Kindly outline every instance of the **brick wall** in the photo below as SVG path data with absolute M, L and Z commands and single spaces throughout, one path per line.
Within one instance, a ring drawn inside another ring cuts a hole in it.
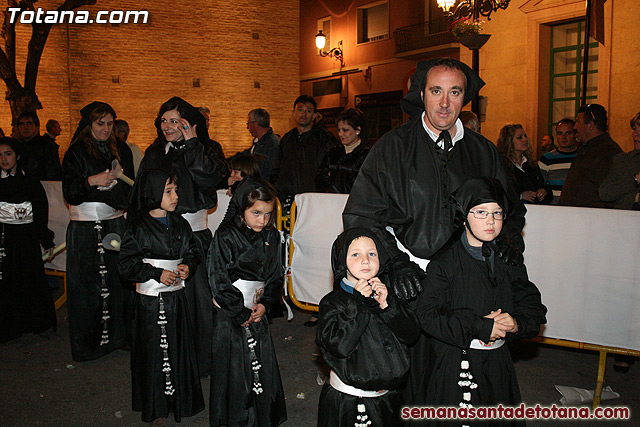
M 291 120 L 292 102 L 299 93 L 299 2 L 295 0 L 271 0 L 267 2 L 215 0 L 196 0 L 187 3 L 144 1 L 98 1 L 95 6 L 81 8 L 91 12 L 92 18 L 98 10 L 148 10 L 149 16 L 148 24 L 54 24 L 44 51 L 39 73 L 37 91 L 44 108 L 38 112 L 43 133 L 45 121 L 53 117 L 61 122 L 63 133 L 57 140 L 64 152 L 80 118 L 79 109 L 93 100 L 111 103 L 120 118 L 127 120 L 131 128 L 130 140 L 144 149 L 153 142 L 156 134 L 153 122 L 161 103 L 173 96 L 181 96 L 195 106 L 206 105 L 212 110 L 210 136 L 221 143 L 227 155 L 248 147 L 252 139 L 245 126 L 248 111 L 261 106 L 271 113 L 273 130 L 281 135 L 295 125 Z M 30 26 L 22 24 L 17 26 L 19 78 L 22 82 Z M 0 126 L 9 134 L 11 118 L 8 101 L 0 104 Z M 45 10 L 53 10 L 61 1 L 44 0 L 35 4 Z M 194 79 L 199 80 L 199 87 L 194 87 Z

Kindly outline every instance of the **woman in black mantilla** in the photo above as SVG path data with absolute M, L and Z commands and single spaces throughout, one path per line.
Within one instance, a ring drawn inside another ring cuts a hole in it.
M 540 291 L 529 281 L 525 266 L 516 267 L 505 263 L 495 252 L 495 240 L 503 228 L 503 222 L 509 218 L 509 202 L 499 181 L 488 177 L 471 179 L 452 194 L 456 212 L 456 220 L 459 231 L 445 248 L 437 253 L 428 265 L 424 288 L 414 307 L 423 331 L 430 335 L 430 360 L 425 379 L 426 400 L 417 403 L 430 406 L 490 406 L 499 404 L 515 406 L 522 402 L 514 366 L 506 342 L 534 337 L 538 334 L 541 323 L 545 323 L 546 306 L 542 305 Z M 493 420 L 481 425 L 520 425 L 516 422 Z
M 123 278 L 136 282 L 136 296 L 131 360 L 133 409 L 142 412 L 142 419 L 146 422 L 154 421 L 154 425 L 164 425 L 164 420 L 172 410 L 176 423 L 182 418 L 194 415 L 204 409 L 204 404 L 190 323 L 188 316 L 184 280 L 196 267 L 200 259 L 196 242 L 187 221 L 174 212 L 179 201 L 176 191 L 179 186 L 176 176 L 163 171 L 148 170 L 139 176 L 133 189 L 132 202 L 138 209 L 129 209 L 127 213 L 127 227 L 122 240 L 119 269 Z
M 271 337 L 267 314 L 280 295 L 283 275 L 280 233 L 274 228 L 275 204 L 276 197 L 274 188 L 261 178 L 247 177 L 236 189 L 225 218 L 215 234 L 209 251 L 208 268 L 211 286 L 216 305 L 214 327 L 210 403 L 210 426 L 264 427 L 280 425 L 287 419 L 284 394 L 279 370 Z
M 133 310 L 133 288 L 130 284 L 122 282 L 118 273 L 118 253 L 104 249 L 102 238 L 111 232 L 120 235 L 124 232 L 123 209 L 127 208 L 130 186 L 117 179 L 112 169 L 112 162 L 117 159 L 125 175 L 133 177 L 133 166 L 131 150 L 125 143 L 116 139 L 112 131 L 116 114 L 111 106 L 102 102 L 94 102 L 81 109 L 82 119 L 63 161 L 63 178 L 62 183 L 64 198 L 69 204 L 70 222 L 67 229 L 67 275 L 68 311 L 72 356 L 76 362 L 96 359 L 130 342 L 131 318 Z
M 48 216 L 48 203 L 45 191 L 38 180 L 24 173 L 16 164 L 20 154 L 15 150 L 19 143 L 12 138 L 4 137 L 0 139 L 0 293 L 0 342 L 5 342 L 19 337 L 23 333 L 39 333 L 51 328 L 56 328 L 56 316 L 50 288 L 45 275 L 40 246 L 46 249 L 53 248 L 53 232 L 47 228 Z
M 188 221 L 194 233 L 202 261 L 201 265 L 187 280 L 186 289 L 190 320 L 192 324 L 200 376 L 204 377 L 209 375 L 211 370 L 211 341 L 213 326 L 213 307 L 211 303 L 211 294 L 206 269 L 204 268 L 207 251 L 211 242 L 212 234 L 207 225 L 207 210 L 216 206 L 217 200 L 216 188 L 220 182 L 226 179 L 228 171 L 223 159 L 216 155 L 207 131 L 205 119 L 197 109 L 179 97 L 173 97 L 161 105 L 155 121 L 158 136 L 154 142 L 146 151 L 138 172 L 139 177 L 145 170 L 153 169 L 166 171 L 177 176 L 180 183 L 178 193 L 180 203 L 175 211 Z

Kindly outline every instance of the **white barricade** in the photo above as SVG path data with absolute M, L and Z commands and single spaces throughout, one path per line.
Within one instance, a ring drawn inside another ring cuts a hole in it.
M 548 307 L 547 322 L 543 332 L 544 337 L 557 338 L 636 350 L 640 350 L 640 229 L 640 213 L 631 211 L 527 205 L 527 224 L 523 230 L 526 245 L 525 260 L 530 278 L 540 289 L 544 304 Z M 296 196 L 297 216 L 291 239 L 295 247 L 291 263 L 292 285 L 295 297 L 302 302 L 318 304 L 321 298 L 333 288 L 330 258 L 331 245 L 342 229 L 341 215 L 347 196 L 309 193 Z

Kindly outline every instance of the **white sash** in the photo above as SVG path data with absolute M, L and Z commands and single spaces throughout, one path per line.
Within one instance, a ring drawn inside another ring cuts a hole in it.
M 194 213 L 183 213 L 182 216 L 190 225 L 193 232 L 202 231 L 208 229 L 208 215 L 206 209 L 202 209 Z
M 335 389 L 341 392 L 352 396 L 361 397 L 379 397 L 384 395 L 388 393 L 388 390 L 372 391 L 366 390 L 362 390 L 344 383 L 335 372 L 331 369 L 330 376 L 330 385 Z
M 264 292 L 265 283 L 261 281 L 247 281 L 249 280 L 238 279 L 232 285 L 242 292 L 244 299 L 244 306 L 250 309 L 258 303 Z
M 32 204 L 29 200 L 21 203 L 16 203 L 0 202 L 0 222 L 8 224 L 28 224 L 33 222 L 33 215 Z
M 153 279 L 148 281 L 136 284 L 136 292 L 144 295 L 153 296 L 157 296 L 161 292 L 173 292 L 185 287 L 183 279 L 178 281 L 174 286 L 167 286 Z M 142 261 L 155 267 L 170 271 L 175 271 L 178 265 L 182 263 L 182 259 L 171 260 L 161 259 L 145 259 Z
M 480 350 L 494 350 L 499 348 L 503 346 L 506 340 L 503 339 L 499 339 L 492 342 L 486 343 L 478 339 L 472 339 L 470 346 L 471 349 Z
M 69 205 L 69 215 L 71 220 L 76 221 L 94 221 L 109 220 L 121 217 L 124 211 L 115 209 L 105 203 L 99 202 L 85 202 L 78 205 Z

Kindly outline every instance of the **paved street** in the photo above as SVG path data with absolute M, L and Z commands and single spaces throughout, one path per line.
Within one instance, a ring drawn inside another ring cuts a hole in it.
M 78 363 L 71 361 L 65 305 L 58 312 L 58 331 L 35 335 L 30 334 L 0 346 L 0 426 L 143 426 L 140 415 L 131 410 L 131 397 L 129 363 L 130 354 L 122 349 L 95 361 Z M 321 387 L 317 383 L 319 368 L 313 360 L 315 330 L 301 326 L 309 317 L 307 313 L 296 312 L 296 317 L 291 323 L 280 317 L 273 321 L 272 331 L 285 389 L 289 419 L 284 425 L 295 427 L 315 426 L 318 399 Z M 524 401 L 528 404 L 538 403 L 549 405 L 557 402 L 561 396 L 553 389 L 555 384 L 593 389 L 595 385 L 598 357 L 597 353 L 562 349 L 524 342 L 515 349 L 516 365 Z M 621 398 L 604 403 L 608 406 L 629 406 L 637 418 L 626 422 L 615 422 L 619 426 L 640 426 L 640 363 L 636 363 L 626 375 L 613 371 L 613 357 L 609 356 L 605 383 L 621 394 Z M 183 419 L 179 425 L 169 418 L 168 426 L 208 426 L 208 408 L 196 416 Z M 528 426 L 544 426 L 591 425 L 591 422 L 529 422 Z M 209 377 L 202 380 L 205 399 L 208 403 Z

